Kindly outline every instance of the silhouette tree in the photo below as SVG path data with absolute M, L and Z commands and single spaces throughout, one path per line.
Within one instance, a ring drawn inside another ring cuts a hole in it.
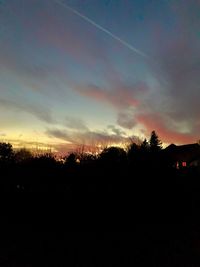
M 33 157 L 30 151 L 24 148 L 21 149 L 15 153 L 15 159 L 16 163 L 24 163 L 30 161 Z
M 144 152 L 148 152 L 150 147 L 148 142 L 146 138 L 145 138 L 140 147 L 141 151 Z
M 13 159 L 14 154 L 12 146 L 10 143 L 0 143 L 0 163 L 4 164 L 7 163 L 11 163 L 11 162 Z
M 151 136 L 149 141 L 150 147 L 150 151 L 153 152 L 158 152 L 162 150 L 162 143 L 155 131 L 152 131 Z
M 141 167 L 146 166 L 149 158 L 149 144 L 146 139 L 139 145 L 134 143 L 133 143 L 129 146 L 127 154 L 128 154 L 129 164 L 130 164 L 135 167 L 139 168 L 143 168 Z
M 133 143 L 129 145 L 127 153 L 129 161 L 131 162 L 135 162 L 135 164 L 138 159 L 140 151 L 140 146 L 135 143 Z

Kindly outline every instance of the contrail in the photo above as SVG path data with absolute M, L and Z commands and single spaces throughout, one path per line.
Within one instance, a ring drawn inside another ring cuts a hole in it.
M 95 22 L 86 16 L 82 14 L 76 10 L 61 1 L 57 0 L 53 0 L 53 1 L 62 6 L 86 21 L 97 28 L 98 29 L 102 31 L 114 39 L 119 42 L 126 47 L 132 51 L 138 54 L 143 57 L 148 58 L 149 58 L 146 54 L 139 50 L 135 48 L 135 47 L 123 40 L 119 37 Z

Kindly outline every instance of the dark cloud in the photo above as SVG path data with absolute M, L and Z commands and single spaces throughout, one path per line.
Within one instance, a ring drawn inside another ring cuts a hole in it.
M 124 128 L 131 129 L 136 125 L 136 120 L 135 120 L 133 112 L 129 111 L 125 111 L 127 112 L 120 112 L 118 115 L 117 122 L 120 126 Z
M 8 99 L 0 98 L 0 105 L 8 109 L 9 110 L 17 110 L 17 111 L 29 113 L 33 115 L 39 119 L 39 120 L 44 121 L 51 124 L 55 123 L 55 121 L 52 116 L 51 113 L 50 109 L 41 105 L 38 102 L 35 106 L 34 104 L 23 101 L 17 102 L 16 100 L 12 100 Z
M 198 139 L 200 120 L 200 107 L 199 103 L 200 95 L 200 55 L 199 51 L 200 43 L 200 36 L 199 32 L 200 24 L 199 7 L 200 9 L 199 1 L 194 0 L 192 1 L 176 1 L 169 3 L 171 10 L 170 15 L 172 19 L 173 28 L 169 30 L 167 25 L 161 25 L 155 20 L 155 29 L 154 42 L 157 46 L 155 50 L 154 61 L 149 62 L 149 66 L 151 70 L 152 78 L 151 84 L 148 84 L 150 90 L 146 90 L 147 94 L 142 96 L 140 104 L 134 111 L 123 110 L 119 112 L 117 121 L 120 126 L 131 129 L 135 124 L 140 124 L 146 129 L 146 133 L 154 129 L 159 132 L 164 142 L 170 142 L 185 143 L 194 142 Z
M 164 109 L 159 112 L 166 114 L 173 122 L 188 121 L 189 123 L 194 125 L 197 120 L 199 120 L 200 112 L 199 97 L 200 99 L 200 52 L 199 54 L 200 40 L 199 32 L 200 24 L 200 18 L 197 11 L 199 8 L 199 2 L 195 0 L 193 1 L 188 1 L 176 2 L 175 7 L 172 12 L 172 15 L 176 17 L 176 24 L 174 25 L 173 34 L 170 31 L 170 37 L 167 31 L 160 32 L 159 39 L 156 40 L 159 45 L 157 51 L 157 69 L 154 71 L 157 72 L 157 78 L 161 83 L 165 89 L 165 94 L 168 101 L 167 105 L 163 102 Z M 194 133 L 195 129 L 191 127 L 191 133 Z M 160 42 L 161 38 L 163 42 Z
M 50 137 L 54 137 L 65 141 L 70 141 L 71 139 L 67 133 L 67 131 L 66 130 L 54 129 L 47 129 L 45 133 Z
M 79 118 L 75 117 L 67 116 L 66 115 L 64 123 L 66 127 L 68 127 L 70 129 L 74 130 L 87 131 L 88 129 L 88 127 L 87 127 L 85 122 Z

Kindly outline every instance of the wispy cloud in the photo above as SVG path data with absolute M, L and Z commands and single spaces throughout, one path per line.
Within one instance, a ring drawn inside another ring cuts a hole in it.
M 139 105 L 139 102 L 134 96 L 135 93 L 133 88 L 124 87 L 107 89 L 106 88 L 102 88 L 96 85 L 92 84 L 85 86 L 76 86 L 74 89 L 80 93 L 80 94 L 100 102 L 110 104 L 115 108 L 120 109 L 131 107 L 135 107 Z
M 94 148 L 99 146 L 104 147 L 112 145 L 126 144 L 130 143 L 130 140 L 137 139 L 135 136 L 126 136 L 124 132 L 116 127 L 115 127 L 111 125 L 109 127 L 108 125 L 108 130 L 112 130 L 113 133 L 109 133 L 108 131 L 90 131 L 90 130 L 82 132 L 72 131 L 70 131 L 66 129 L 57 128 L 53 128 L 47 129 L 45 133 L 48 137 L 55 138 L 59 139 L 68 143 L 74 144 L 74 146 L 79 146 L 84 145 L 89 146 Z
M 45 132 L 49 137 L 53 137 L 66 141 L 71 142 L 72 140 L 70 136 L 68 135 L 66 130 L 62 130 L 54 128 L 53 129 L 49 129 Z
M 113 133 L 119 136 L 123 136 L 126 135 L 125 131 L 124 131 L 118 127 L 117 127 L 114 125 L 108 125 L 107 128 L 113 132 L 111 133 Z
M 83 131 L 87 131 L 88 129 L 88 128 L 85 122 L 79 118 L 70 116 L 66 116 L 65 119 L 64 123 L 66 127 L 70 128 L 68 129 Z
M 125 111 L 127 112 L 120 112 L 118 115 L 117 122 L 120 126 L 128 129 L 132 129 L 136 124 L 136 119 L 135 121 L 134 113 L 129 111 Z
M 35 105 L 34 104 L 21 101 L 19 102 L 15 100 L 0 98 L 0 105 L 8 110 L 13 110 L 13 112 L 17 111 L 21 112 L 25 112 L 33 115 L 40 120 L 48 123 L 52 124 L 56 123 L 56 121 L 52 116 L 51 111 L 47 108 L 44 107 L 40 105 L 39 104 Z

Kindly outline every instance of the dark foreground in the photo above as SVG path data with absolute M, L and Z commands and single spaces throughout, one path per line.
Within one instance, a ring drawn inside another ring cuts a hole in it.
M 184 225 L 171 225 L 142 224 L 138 225 L 132 225 L 132 231 L 104 231 L 101 227 L 96 231 L 78 231 L 78 229 L 67 231 L 37 231 L 26 225 L 20 227 L 16 225 L 11 227 L 9 233 L 5 232 L 1 238 L 1 250 L 0 254 L 1 260 L 1 266 L 199 266 L 200 262 L 199 257 L 199 233 L 192 226 Z
M 178 171 L 171 168 L 136 168 L 106 167 L 101 165 L 99 168 L 70 166 L 66 167 L 40 168 L 35 166 L 33 169 L 16 167 L 2 172 L 1 192 L 0 266 L 200 266 L 200 226 L 199 222 L 200 184 L 198 172 L 191 170 Z M 6 198 L 2 195 L 6 192 Z

